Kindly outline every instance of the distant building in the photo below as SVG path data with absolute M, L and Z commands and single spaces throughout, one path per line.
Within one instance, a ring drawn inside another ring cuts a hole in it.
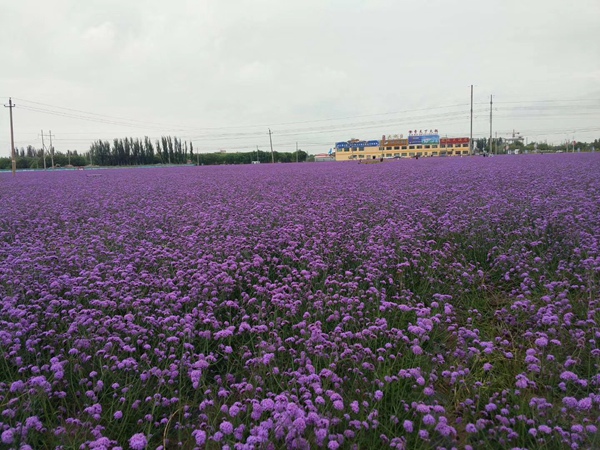
M 395 135 L 383 136 L 381 140 L 375 140 L 363 141 L 355 138 L 345 142 L 335 143 L 336 153 L 335 161 L 339 161 L 390 158 L 400 158 L 446 156 L 458 156 L 469 155 L 469 138 L 440 138 L 437 129 L 435 133 L 409 132 L 407 139 L 402 135 Z
M 335 155 L 334 154 L 320 153 L 321 154 L 316 154 L 314 157 L 315 162 L 335 161 L 336 161 Z

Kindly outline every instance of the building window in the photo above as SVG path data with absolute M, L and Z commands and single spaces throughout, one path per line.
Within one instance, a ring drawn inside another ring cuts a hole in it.
M 402 150 L 407 150 L 407 146 L 402 146 Z
M 413 149 L 416 147 L 414 145 L 410 145 L 409 148 L 409 149 Z
M 395 150 L 399 150 L 399 146 L 395 146 L 394 149 Z
M 357 150 L 361 151 L 364 151 L 365 149 L 366 148 L 362 147 Z
M 468 150 L 466 151 L 461 152 L 464 154 L 468 154 L 470 152 Z
M 404 151 L 401 155 L 402 157 L 406 157 L 407 155 L 406 151 L 405 153 Z
M 409 152 L 409 156 L 411 157 L 415 156 L 415 152 Z
M 438 152 L 432 152 L 432 156 L 437 156 L 438 154 Z
M 426 145 L 423 147 L 427 149 L 431 148 L 431 145 Z
M 384 150 L 384 147 L 381 147 L 380 145 L 379 150 Z
M 468 147 L 468 144 L 462 144 L 463 149 L 464 147 Z
M 386 150 L 392 150 L 392 148 L 393 147 L 390 146 L 386 147 Z
M 390 153 L 386 154 L 386 157 L 392 157 L 392 155 L 393 154 Z
M 417 145 L 416 148 L 419 149 L 423 148 L 423 146 L 421 145 Z
M 433 145 L 432 148 L 438 148 L 438 147 L 437 143 L 436 145 Z
M 364 159 L 365 155 L 358 155 L 359 159 Z

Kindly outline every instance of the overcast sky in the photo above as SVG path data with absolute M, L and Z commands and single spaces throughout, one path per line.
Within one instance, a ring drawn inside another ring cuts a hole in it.
M 178 135 L 202 151 L 269 148 L 268 127 L 272 129 L 275 150 L 292 150 L 296 142 L 311 154 L 329 150 L 333 143 L 351 138 L 378 139 L 384 134 L 405 134 L 414 129 L 438 129 L 441 135 L 469 136 L 470 85 L 474 84 L 474 137 L 489 136 L 490 95 L 494 94 L 493 131 L 504 137 L 516 129 L 530 140 L 560 142 L 568 138 L 589 141 L 600 136 L 600 0 L 363 0 L 203 0 L 51 0 L 0 0 L 0 97 L 5 104 L 13 96 L 16 146 L 41 146 L 40 132 L 52 130 L 56 149 L 88 151 L 90 141 L 101 138 Z M 7 107 L 0 115 L 0 156 L 10 155 L 9 116 Z

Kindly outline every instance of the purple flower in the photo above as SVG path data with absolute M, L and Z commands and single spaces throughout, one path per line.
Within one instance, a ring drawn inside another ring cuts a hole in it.
M 586 411 L 591 409 L 592 407 L 592 402 L 591 398 L 587 397 L 580 400 L 579 401 L 577 405 L 577 406 L 580 410 L 584 410 Z
M 436 419 L 430 414 L 426 414 L 423 418 L 423 423 L 426 425 L 432 425 L 436 423 Z
M 456 434 L 456 430 L 452 427 L 443 422 L 440 421 L 436 426 L 435 430 L 443 436 L 447 436 L 454 435 Z
M 0 382 L 0 432 L 14 449 L 43 432 L 59 443 L 78 430 L 85 433 L 84 446 L 100 450 L 126 444 L 134 433 L 143 432 L 144 449 L 160 447 L 164 427 L 192 442 L 169 442 L 174 447 L 264 448 L 355 447 L 364 442 L 380 442 L 391 447 L 446 447 L 486 447 L 479 440 L 493 440 L 500 446 L 594 447 L 600 375 L 589 370 L 587 357 L 599 359 L 600 301 L 593 290 L 600 267 L 600 183 L 598 154 L 495 158 L 429 158 L 415 165 L 409 161 L 366 167 L 357 164 L 229 166 L 20 173 L 15 183 L 0 174 L 0 267 L 0 345 L 10 370 Z M 170 155 L 128 140 L 124 152 L 110 143 L 91 156 L 109 163 L 130 152 L 138 162 L 175 157 L 183 161 L 189 157 L 176 140 Z M 474 293 L 502 296 L 504 305 L 463 306 L 461 299 Z M 508 362 L 503 355 L 524 368 L 507 373 L 509 385 L 494 383 L 490 375 Z M 114 425 L 126 425 L 130 432 L 119 436 L 110 430 L 110 414 Z M 447 412 L 436 394 L 449 394 Z M 527 324 L 517 338 L 506 331 Z M 590 296 L 590 302 L 577 302 L 577 296 Z M 401 395 L 405 386 L 415 395 Z
M 130 438 L 129 441 L 130 448 L 133 450 L 144 450 L 146 447 L 148 443 L 146 438 L 144 434 L 140 433 L 137 433 Z
M 9 429 L 4 431 L 1 435 L 1 439 L 2 443 L 7 444 L 12 444 L 14 441 L 14 431 L 11 429 Z
M 431 411 L 431 407 L 428 405 L 422 403 L 418 403 L 420 404 L 417 404 L 415 409 L 420 413 L 428 413 Z
M 267 399 L 263 399 L 261 402 L 261 407 L 265 410 L 269 411 L 273 409 L 275 404 L 274 403 L 272 399 L 268 398 Z
M 525 375 L 521 374 L 516 376 L 517 380 L 515 384 L 517 388 L 524 389 L 528 387 L 529 381 L 527 377 Z
M 25 429 L 33 429 L 37 431 L 41 431 L 43 429 L 43 425 L 39 418 L 36 416 L 31 416 L 26 419 L 25 424 Z
M 485 409 L 487 412 L 491 412 L 496 410 L 497 409 L 497 405 L 493 403 L 489 403 L 485 405 Z
M 206 432 L 202 430 L 197 429 L 192 432 L 192 436 L 194 437 L 196 445 L 201 446 L 205 445 L 206 439 Z
M 578 380 L 578 376 L 574 373 L 570 371 L 565 371 L 561 373 L 560 378 L 561 380 L 568 381 L 576 381 Z
M 300 417 L 293 421 L 292 425 L 294 430 L 296 430 L 299 434 L 303 434 L 305 429 L 306 429 L 306 423 L 304 419 Z
M 234 429 L 233 425 L 229 422 L 227 421 L 225 421 L 221 423 L 219 427 L 220 431 L 225 435 L 229 435 L 233 433 Z
M 234 417 L 238 415 L 240 411 L 240 408 L 236 405 L 232 405 L 230 409 L 229 407 L 229 415 L 232 417 Z
M 22 391 L 25 387 L 25 383 L 21 380 L 19 380 L 12 382 L 10 388 L 10 392 L 12 392 L 13 393 Z
M 212 438 L 215 442 L 219 442 L 222 441 L 224 434 L 220 431 L 218 431 L 213 434 Z

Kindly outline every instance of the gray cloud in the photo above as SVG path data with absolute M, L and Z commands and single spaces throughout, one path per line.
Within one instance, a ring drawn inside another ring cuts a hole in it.
M 57 136 L 57 147 L 86 150 L 91 139 L 173 133 L 188 138 L 204 150 L 268 144 L 267 125 L 273 127 L 275 144 L 288 148 L 297 140 L 313 153 L 329 148 L 332 142 L 353 137 L 376 138 L 385 133 L 404 133 L 413 128 L 438 128 L 442 133 L 457 136 L 468 134 L 469 84 L 476 85 L 476 135 L 488 135 L 489 94 L 495 94 L 495 128 L 501 136 L 515 128 L 536 140 L 563 141 L 569 133 L 580 139 L 598 138 L 600 109 L 600 4 L 596 0 L 452 1 L 322 1 L 284 2 L 272 0 L 170 1 L 61 0 L 50 2 L 24 0 L 0 4 L 0 25 L 3 29 L 0 56 L 4 69 L 0 75 L 0 96 L 13 96 L 18 105 L 62 111 L 30 101 L 145 122 L 131 127 L 15 108 L 15 131 L 18 145 L 39 144 L 39 129 L 51 129 Z M 8 114 L 0 115 L 0 155 L 8 155 Z M 570 102 L 539 102 L 560 99 Z M 526 112 L 513 106 L 530 107 Z

